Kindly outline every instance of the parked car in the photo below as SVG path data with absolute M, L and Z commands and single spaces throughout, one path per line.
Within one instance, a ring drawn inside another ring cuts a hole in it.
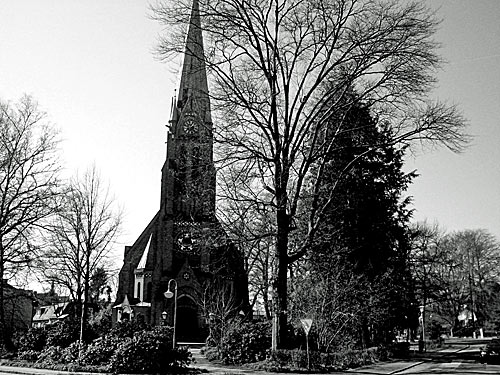
M 481 348 L 480 353 L 480 359 L 481 363 L 500 362 L 500 339 L 492 339 L 485 347 Z

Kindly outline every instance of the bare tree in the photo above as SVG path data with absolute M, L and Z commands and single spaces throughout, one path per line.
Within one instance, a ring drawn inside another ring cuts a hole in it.
M 462 309 L 463 305 L 467 305 L 468 309 L 473 312 L 472 317 L 472 327 L 477 328 L 488 319 L 492 309 L 488 305 L 486 296 L 492 291 L 492 286 L 499 282 L 500 262 L 500 244 L 490 233 L 483 229 L 465 230 L 451 233 L 444 237 L 442 243 L 442 251 L 448 254 L 448 259 L 443 268 L 455 277 L 449 281 L 455 281 L 452 287 L 456 312 Z
M 110 195 L 108 189 L 103 186 L 102 181 L 95 167 L 91 167 L 82 176 L 78 176 L 70 180 L 68 188 L 57 215 L 52 223 L 49 241 L 43 264 L 43 270 L 46 280 L 53 282 L 69 291 L 73 300 L 83 304 L 82 320 L 87 319 L 87 313 L 92 276 L 99 268 L 111 269 L 108 256 L 119 232 L 122 220 L 122 212 L 115 208 L 113 199 Z
M 208 323 L 209 333 L 207 340 L 207 345 L 216 347 L 220 349 L 223 344 L 223 340 L 227 332 L 226 331 L 230 320 L 236 316 L 239 308 L 241 308 L 235 295 L 231 285 L 218 278 L 206 282 L 202 287 L 198 301 L 203 315 Z
M 345 132 L 342 116 L 355 101 L 368 106 L 381 125 L 391 128 L 391 144 L 423 142 L 430 145 L 443 144 L 453 151 L 460 151 L 468 139 L 464 133 L 465 121 L 455 107 L 441 102 L 431 102 L 428 97 L 441 61 L 436 52 L 438 46 L 433 37 L 438 23 L 431 11 L 421 3 L 393 0 L 205 0 L 194 0 L 193 13 L 199 12 L 202 23 L 195 17 L 190 27 L 203 29 L 207 43 L 204 59 L 212 81 L 211 97 L 215 110 L 215 136 L 221 144 L 221 168 L 230 164 L 239 166 L 249 178 L 253 178 L 252 188 L 270 191 L 273 198 L 269 203 L 275 218 L 275 244 L 273 254 L 273 348 L 280 347 L 286 333 L 287 313 L 287 270 L 289 265 L 306 254 L 321 220 L 321 212 L 330 202 L 320 204 L 316 199 L 323 175 L 326 155 L 336 146 L 335 136 L 324 137 L 332 116 L 341 119 L 328 132 L 333 135 Z M 160 42 L 159 55 L 168 60 L 182 52 L 198 57 L 204 49 L 201 40 L 195 51 L 185 50 L 184 37 L 192 0 L 166 0 L 154 8 L 154 17 L 166 26 L 168 33 Z M 293 220 L 306 190 L 314 198 L 308 217 L 308 231 L 302 242 L 293 247 L 288 245 Z M 312 174 L 311 165 L 316 165 Z
M 0 289 L 0 346 L 4 347 L 5 339 L 4 288 L 4 279 L 31 265 L 38 253 L 37 232 L 42 228 L 45 221 L 54 211 L 55 201 L 57 196 L 59 165 L 57 157 L 57 133 L 49 124 L 44 113 L 38 109 L 37 103 L 31 97 L 25 96 L 16 104 L 0 103 Z
M 450 262 L 449 254 L 443 251 L 442 243 L 445 232 L 436 224 L 431 225 L 426 222 L 422 222 L 414 225 L 412 229 L 411 249 L 409 259 L 409 266 L 412 274 L 414 291 L 417 299 L 421 307 L 421 326 L 425 327 L 427 323 L 425 312 L 432 306 L 438 303 L 443 311 L 450 307 L 449 301 L 453 301 L 455 296 L 455 281 L 453 277 L 456 267 L 456 262 Z M 448 322 L 453 326 L 455 311 L 454 309 L 456 304 L 452 302 L 451 307 L 453 311 L 449 316 Z M 420 333 L 422 341 L 425 339 L 423 329 Z
M 413 278 L 415 283 L 415 290 L 424 311 L 430 311 L 450 328 L 450 333 L 453 334 L 457 317 L 465 304 L 473 312 L 475 316 L 483 322 L 491 318 L 491 311 L 496 307 L 491 305 L 490 295 L 494 292 L 500 270 L 500 246 L 498 242 L 491 234 L 484 230 L 465 230 L 446 234 L 435 225 L 431 226 L 425 223 L 420 223 L 415 226 L 411 262 Z M 422 314 L 422 325 L 426 325 L 426 315 Z
M 268 205 L 261 203 L 266 200 L 272 200 L 272 196 L 266 191 L 256 191 L 247 185 L 248 179 L 238 173 L 239 171 L 228 168 L 218 181 L 219 195 L 218 215 L 222 222 L 225 230 L 242 253 L 244 257 L 246 271 L 249 283 L 250 305 L 252 309 L 257 302 L 262 303 L 267 318 L 271 318 L 271 310 L 269 294 L 272 265 L 271 251 L 274 239 L 274 225 L 273 214 Z

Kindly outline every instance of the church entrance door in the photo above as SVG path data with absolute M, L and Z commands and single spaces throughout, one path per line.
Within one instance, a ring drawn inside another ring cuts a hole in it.
M 188 296 L 182 296 L 178 299 L 177 306 L 177 313 L 176 342 L 204 342 L 205 338 L 202 334 L 198 314 L 198 307 L 194 301 Z

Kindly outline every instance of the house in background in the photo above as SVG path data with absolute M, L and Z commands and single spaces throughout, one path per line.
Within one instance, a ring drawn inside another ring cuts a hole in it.
M 4 304 L 5 324 L 6 330 L 10 332 L 21 331 L 29 329 L 31 326 L 34 302 L 34 293 L 30 290 L 20 289 L 8 284 L 6 280 L 3 280 L 4 296 Z
M 72 300 L 67 296 L 60 296 L 54 292 L 54 287 L 52 286 L 51 290 L 47 293 L 35 293 L 34 311 L 32 321 L 32 327 L 38 328 L 53 324 L 57 322 L 62 321 L 71 317 L 80 319 L 79 304 Z M 98 310 L 98 305 L 94 303 L 89 303 L 88 306 L 90 315 L 91 314 Z
M 40 306 L 35 307 L 35 311 L 32 322 L 32 327 L 39 328 L 43 327 L 46 325 L 55 323 L 55 322 L 63 320 L 69 316 L 73 312 L 74 304 L 73 302 L 61 302 L 53 304 Z

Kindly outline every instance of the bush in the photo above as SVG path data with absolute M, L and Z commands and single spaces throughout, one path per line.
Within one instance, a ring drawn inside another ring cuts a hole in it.
M 134 334 L 138 332 L 147 330 L 151 330 L 151 326 L 150 326 L 145 323 L 134 320 L 128 321 L 129 320 L 124 320 L 119 322 L 110 330 L 109 334 L 113 336 L 120 337 L 126 337 L 133 338 Z
M 111 331 L 112 327 L 112 305 L 110 304 L 106 307 L 101 309 L 96 313 L 91 316 L 89 320 L 89 327 L 95 337 L 101 337 L 107 334 Z
M 74 342 L 67 347 L 62 350 L 60 361 L 62 363 L 73 363 L 78 361 L 80 352 L 80 346 L 78 341 Z M 85 352 L 85 344 L 82 344 L 82 353 Z
M 132 339 L 128 338 L 119 343 L 110 361 L 110 367 L 113 372 L 118 373 L 169 373 L 173 371 L 179 371 L 190 363 L 191 359 L 191 355 L 187 348 L 171 349 L 171 329 L 166 327 L 157 327 L 153 330 L 136 332 Z
M 79 357 L 80 349 L 78 342 L 74 342 L 65 348 L 58 346 L 47 346 L 43 351 L 39 353 L 38 358 L 36 362 L 39 364 L 51 365 L 64 364 L 71 364 L 77 362 Z M 82 353 L 86 350 L 84 345 L 82 348 Z
M 121 343 L 127 339 L 109 334 L 98 338 L 86 347 L 86 350 L 82 354 L 82 362 L 86 364 L 92 365 L 96 365 L 107 364 L 111 359 L 115 351 Z
M 266 358 L 266 351 L 271 347 L 270 322 L 242 322 L 237 319 L 230 323 L 225 335 L 223 337 L 221 345 L 218 349 L 220 358 L 224 363 L 233 364 L 240 364 L 260 361 Z
M 39 351 L 31 350 L 26 350 L 24 351 L 19 351 L 17 357 L 18 359 L 23 360 L 30 361 L 34 362 L 37 361 L 40 353 Z
M 18 352 L 18 359 L 36 361 L 36 366 L 51 369 L 63 370 L 73 368 L 80 358 L 78 369 L 84 364 L 88 368 L 103 371 L 146 373 L 159 373 L 183 370 L 191 361 L 191 355 L 187 348 L 180 348 L 172 349 L 172 329 L 168 327 L 155 327 L 154 329 L 137 331 L 139 325 L 131 324 L 122 324 L 118 328 L 86 345 L 81 346 L 81 354 L 78 341 L 74 341 L 65 347 L 58 345 L 47 345 L 41 352 L 31 349 L 26 349 L 30 346 L 21 339 L 24 350 Z M 57 324 L 50 329 L 51 342 L 66 343 L 73 338 L 70 325 Z M 61 337 L 56 339 L 55 332 L 61 332 Z
M 58 346 L 61 347 L 68 347 L 72 343 L 79 339 L 80 329 L 80 322 L 76 320 L 72 319 L 64 319 L 66 320 L 59 321 L 54 324 L 50 326 L 46 326 L 47 336 L 46 345 L 54 347 Z
M 61 363 L 63 355 L 63 348 L 59 346 L 49 346 L 47 347 L 41 351 L 38 357 L 37 363 L 48 363 L 50 364 Z
M 322 353 L 315 351 L 310 351 L 310 365 L 309 369 L 323 372 L 326 371 L 339 371 L 359 367 L 363 365 L 370 364 L 386 358 L 385 351 L 379 348 L 370 348 L 366 350 L 350 350 L 334 353 Z M 267 359 L 260 363 L 253 366 L 255 369 L 278 372 L 283 371 L 302 371 L 307 369 L 307 351 L 296 349 L 294 350 L 281 350 L 269 351 Z
M 42 328 L 30 328 L 28 331 L 16 334 L 16 336 L 14 339 L 14 344 L 18 351 L 21 352 L 37 351 L 38 352 L 42 351 L 46 345 L 47 337 L 46 331 Z

